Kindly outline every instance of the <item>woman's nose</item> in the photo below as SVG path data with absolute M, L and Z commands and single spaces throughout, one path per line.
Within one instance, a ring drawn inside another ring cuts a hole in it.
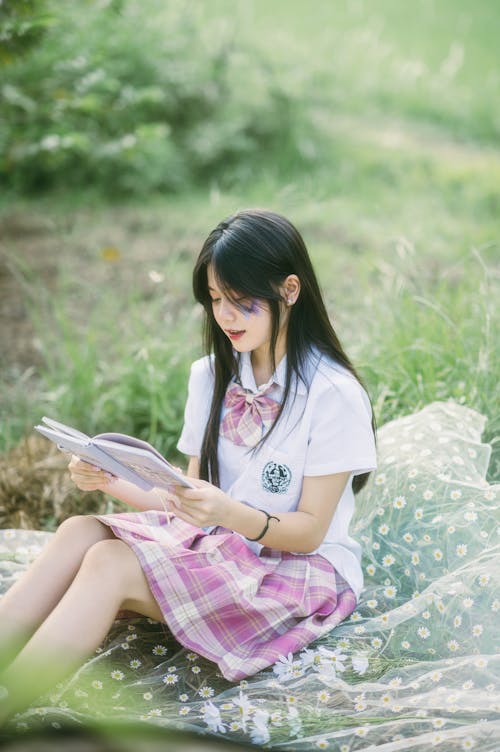
M 229 301 L 222 299 L 220 306 L 220 310 L 219 310 L 221 318 L 225 320 L 234 320 L 235 316 L 235 308 L 233 304 Z

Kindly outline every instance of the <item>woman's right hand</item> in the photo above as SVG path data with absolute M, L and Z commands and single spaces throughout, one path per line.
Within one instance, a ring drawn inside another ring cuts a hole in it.
M 83 461 L 76 455 L 73 454 L 68 466 L 71 479 L 81 491 L 103 490 L 116 478 L 112 474 L 100 469 L 95 466 Z

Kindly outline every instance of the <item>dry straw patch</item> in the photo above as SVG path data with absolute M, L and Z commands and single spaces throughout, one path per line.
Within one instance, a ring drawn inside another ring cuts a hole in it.
M 105 513 L 113 510 L 109 508 L 111 503 L 99 492 L 82 493 L 73 483 L 67 470 L 68 457 L 49 444 L 44 438 L 36 436 L 28 436 L 8 453 L 0 456 L 0 528 L 47 529 L 53 529 L 69 516 L 85 513 Z

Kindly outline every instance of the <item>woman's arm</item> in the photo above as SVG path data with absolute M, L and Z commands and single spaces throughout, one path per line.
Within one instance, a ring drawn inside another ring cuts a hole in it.
M 304 478 L 301 497 L 297 510 L 293 512 L 278 512 L 273 515 L 277 520 L 271 519 L 266 534 L 260 539 L 259 543 L 275 549 L 299 553 L 310 553 L 316 550 L 323 541 L 338 503 L 349 479 L 350 471 L 329 475 Z M 175 510 L 176 515 L 189 522 L 202 527 L 213 524 L 221 525 L 250 538 L 256 538 L 265 526 L 267 517 L 263 512 L 248 505 L 233 499 L 216 487 L 203 481 L 199 481 L 200 486 L 193 490 L 177 487 L 176 493 L 181 505 Z
M 82 461 L 77 456 L 73 455 L 68 467 L 73 481 L 83 491 L 99 490 L 128 505 L 141 511 L 154 510 L 165 510 L 170 496 L 169 492 L 165 489 L 155 488 L 146 492 L 130 482 L 110 476 L 108 473 Z M 188 472 L 192 477 L 197 478 L 199 471 L 198 458 L 192 457 L 189 464 Z

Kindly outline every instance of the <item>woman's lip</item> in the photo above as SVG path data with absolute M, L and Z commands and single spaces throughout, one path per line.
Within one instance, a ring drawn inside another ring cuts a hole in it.
M 231 331 L 233 330 L 225 330 L 230 339 L 234 340 L 240 338 L 245 332 L 245 330 Z

